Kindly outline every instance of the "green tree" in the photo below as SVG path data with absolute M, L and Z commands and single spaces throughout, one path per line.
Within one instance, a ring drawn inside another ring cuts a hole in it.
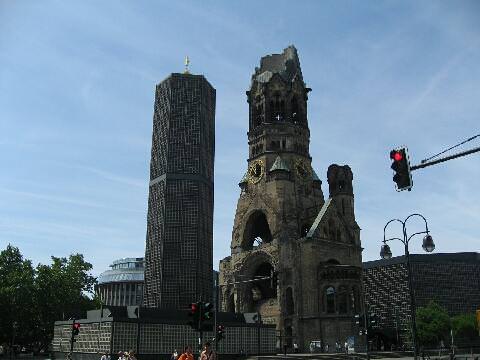
M 476 314 L 462 314 L 455 316 L 451 319 L 453 334 L 455 339 L 461 339 L 470 341 L 475 339 L 478 336 L 478 332 L 476 320 Z
M 419 344 L 425 346 L 437 346 L 442 339 L 445 343 L 449 340 L 450 323 L 450 319 L 448 314 L 445 309 L 435 302 L 431 300 L 426 307 L 419 307 L 416 312 L 417 334 Z
M 34 330 L 35 326 L 34 317 L 35 311 L 34 300 L 35 294 L 34 282 L 35 272 L 30 261 L 24 259 L 18 248 L 8 245 L 6 249 L 0 252 L 0 343 L 5 343 L 10 344 L 15 336 L 15 343 L 24 344 L 31 342 L 34 337 Z
M 58 320 L 83 317 L 86 311 L 94 308 L 98 305 L 98 301 L 92 299 L 96 279 L 88 273 L 92 270 L 92 265 L 84 260 L 83 255 L 79 254 L 73 254 L 68 259 L 64 258 L 52 257 L 52 265 L 46 265 L 39 264 L 37 267 L 37 275 L 35 283 L 36 287 L 36 299 L 38 330 L 37 337 L 43 347 L 47 346 L 53 337 L 54 321 Z

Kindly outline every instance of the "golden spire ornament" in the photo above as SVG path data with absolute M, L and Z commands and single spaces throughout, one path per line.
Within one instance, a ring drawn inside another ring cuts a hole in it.
M 190 61 L 188 55 L 185 58 L 185 67 L 184 74 L 190 74 L 188 67 L 190 63 Z

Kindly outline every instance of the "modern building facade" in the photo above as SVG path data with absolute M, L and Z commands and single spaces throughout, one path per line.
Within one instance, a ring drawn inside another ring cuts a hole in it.
M 349 166 L 330 165 L 327 172 L 329 196 L 325 201 L 321 186 L 322 182 L 311 166 L 312 159 L 309 153 L 310 134 L 307 115 L 308 88 L 304 82 L 296 47 L 290 46 L 281 53 L 265 56 L 255 70 L 247 97 L 249 108 L 249 125 L 248 140 L 249 154 L 247 170 L 239 184 L 241 191 L 237 205 L 231 240 L 231 255 L 220 262 L 220 280 L 223 311 L 248 312 L 259 312 L 264 323 L 274 324 L 280 336 L 279 342 L 291 346 L 294 341 L 305 351 L 312 340 L 320 340 L 334 348 L 335 342 L 344 342 L 346 338 L 355 334 L 352 318 L 361 308 L 361 273 L 362 269 L 360 233 L 354 214 L 353 174 Z
M 96 288 L 96 292 L 104 305 L 121 306 L 138 306 L 143 304 L 144 278 L 144 258 L 124 258 L 115 261 L 110 265 L 111 269 L 101 273 L 97 280 L 98 284 Z
M 163 308 L 186 308 L 190 302 L 211 300 L 213 259 L 213 232 L 214 170 L 215 90 L 202 75 L 182 74 L 174 73 L 157 85 L 154 110 L 147 225 L 145 260 L 145 273 L 144 306 Z
M 87 318 L 75 320 L 81 324 L 79 333 L 74 344 L 74 351 L 71 357 L 75 360 L 99 360 L 99 353 L 107 353 L 116 358 L 119 351 L 135 351 L 137 358 L 144 360 L 169 360 L 174 349 L 180 350 L 186 345 L 190 345 L 197 354 L 199 333 L 186 324 L 189 320 L 188 311 L 168 310 L 160 310 L 149 308 L 140 308 L 138 318 L 124 307 L 116 308 L 105 307 L 101 310 L 88 311 Z M 244 317 L 239 314 L 219 313 L 218 318 L 218 323 L 224 326 L 224 338 L 216 344 L 217 350 L 222 359 L 235 359 L 241 354 L 272 354 L 276 352 L 276 331 L 274 326 L 247 323 Z M 72 321 L 55 321 L 54 336 L 52 343 L 52 350 L 56 359 L 64 359 L 70 350 L 70 341 L 72 334 Z M 203 340 L 211 340 L 215 335 L 213 331 L 204 331 Z
M 474 314 L 476 310 L 480 308 L 480 253 L 470 252 L 468 253 L 451 253 L 411 254 L 410 259 L 412 271 L 412 282 L 415 299 L 416 307 L 422 307 L 427 305 L 429 301 L 433 300 L 446 309 L 450 316 L 462 314 Z M 366 303 L 370 312 L 377 314 L 377 323 L 375 327 L 384 338 L 384 342 L 396 343 L 401 342 L 406 336 L 411 317 L 409 288 L 405 255 L 386 260 L 380 260 L 365 262 L 363 268 L 365 295 Z
M 119 306 L 143 306 L 144 272 L 144 257 L 141 258 L 125 258 L 114 261 L 110 267 L 111 269 L 100 274 L 97 280 L 98 283 L 95 290 L 104 305 Z M 218 280 L 219 272 L 213 269 L 212 274 L 212 279 L 213 283 L 218 284 Z M 212 300 L 217 295 L 214 288 L 212 294 Z

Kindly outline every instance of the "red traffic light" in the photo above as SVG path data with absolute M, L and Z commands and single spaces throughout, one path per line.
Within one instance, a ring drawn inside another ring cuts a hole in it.
M 191 306 L 191 310 L 192 312 L 196 312 L 198 308 L 196 303 L 193 303 L 189 306 Z
M 398 151 L 392 150 L 390 153 L 390 158 L 397 162 L 402 160 L 403 158 L 403 157 L 402 153 Z
M 73 326 L 74 329 L 79 330 L 81 326 L 81 324 L 79 323 L 74 323 Z
M 405 147 L 399 147 L 401 148 L 393 149 L 390 153 L 390 157 L 393 161 L 390 167 L 394 172 L 393 180 L 396 184 L 397 191 L 410 190 L 413 184 L 412 180 L 410 167 L 408 153 L 408 149 Z

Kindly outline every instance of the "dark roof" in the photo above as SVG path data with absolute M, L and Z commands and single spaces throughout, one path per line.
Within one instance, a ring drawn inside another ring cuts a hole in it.
M 108 270 L 100 274 L 98 278 L 97 277 L 98 284 L 125 282 L 144 282 L 144 267 L 138 268 L 124 268 L 120 269 Z
M 444 253 L 422 254 L 410 254 L 410 259 L 411 263 L 449 263 L 453 262 L 466 263 L 471 263 L 480 265 L 480 253 L 474 252 L 460 252 L 458 253 Z M 399 257 L 394 257 L 388 260 L 381 259 L 372 261 L 363 262 L 362 267 L 366 269 L 384 266 L 388 266 L 398 264 L 405 263 L 406 259 L 405 256 L 397 256 Z

